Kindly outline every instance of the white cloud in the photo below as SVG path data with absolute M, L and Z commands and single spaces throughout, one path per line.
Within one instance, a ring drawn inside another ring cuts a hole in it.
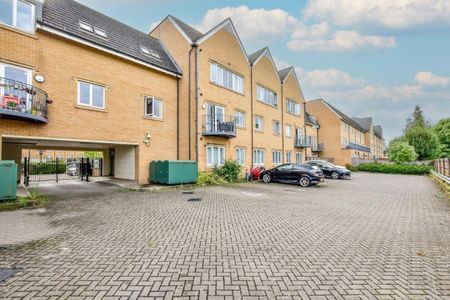
M 335 32 L 331 36 L 324 38 L 319 38 L 311 36 L 301 39 L 294 39 L 288 42 L 288 48 L 293 51 L 320 51 L 324 52 L 339 51 L 352 51 L 364 49 L 379 49 L 392 48 L 396 46 L 396 41 L 394 37 L 372 36 L 362 35 L 355 31 L 340 30 Z
M 352 77 L 351 75 L 343 71 L 335 69 L 325 69 L 321 70 L 314 70 L 307 72 L 303 72 L 298 76 L 302 77 L 299 79 L 306 85 L 312 88 L 324 88 L 347 87 L 353 87 L 360 86 L 364 84 L 364 80 L 357 78 Z
M 306 19 L 314 18 L 320 20 L 327 20 L 335 25 L 373 25 L 393 29 L 405 29 L 413 27 L 423 26 L 446 27 L 450 25 L 450 0 L 348 0 L 309 0 L 304 11 L 304 15 Z
M 226 7 L 213 9 L 209 9 L 201 21 L 197 26 L 199 29 L 205 32 L 209 30 L 227 18 L 230 17 L 237 28 L 240 36 L 245 39 L 253 39 L 251 38 L 264 39 L 270 36 L 270 37 L 283 35 L 293 30 L 302 24 L 300 21 L 282 9 L 276 9 L 268 10 L 260 8 L 258 9 L 251 9 L 247 6 L 244 5 L 236 7 Z
M 428 71 L 421 71 L 416 74 L 415 77 L 416 82 L 423 86 L 440 86 L 444 87 L 450 85 L 450 77 L 441 77 L 434 74 Z

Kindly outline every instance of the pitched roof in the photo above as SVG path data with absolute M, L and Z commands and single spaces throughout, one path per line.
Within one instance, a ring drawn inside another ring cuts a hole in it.
M 324 100 L 322 99 L 311 100 L 313 101 L 317 101 L 317 100 L 321 101 L 327 106 L 335 112 L 343 121 L 360 130 L 361 131 L 365 132 L 364 128 L 361 127 L 358 123 L 341 111 Z
M 81 39 L 102 48 L 125 56 L 141 62 L 169 72 L 175 74 L 182 74 L 181 70 L 164 46 L 159 40 L 94 10 L 75 1 L 71 0 L 46 0 L 43 5 L 42 18 L 39 22 L 43 25 L 44 30 L 47 28 L 61 32 L 75 38 Z M 79 21 L 81 21 L 106 32 L 108 38 L 104 38 L 97 35 L 80 29 Z M 150 55 L 144 54 L 141 50 L 141 46 L 145 47 L 157 53 L 160 58 L 158 59 Z
M 278 71 L 279 76 L 281 81 L 284 82 L 284 81 L 291 71 L 292 69 L 292 67 L 289 67 Z
M 366 132 L 370 131 L 370 128 L 372 123 L 372 119 L 371 117 L 359 118 L 353 117 L 352 119 L 360 125 L 364 130 Z
M 248 59 L 251 65 L 253 65 L 259 58 L 259 57 L 263 55 L 263 54 L 267 49 L 267 47 L 265 47 L 249 55 L 248 54 Z
M 320 127 L 320 125 L 316 117 L 312 116 L 311 114 L 306 111 L 305 112 L 305 122 L 306 122 L 314 126 Z
M 194 42 L 201 38 L 204 34 L 186 23 L 177 18 L 173 16 L 169 15 L 168 17 L 172 19 L 184 33 L 188 36 L 192 43 L 193 42 Z
M 374 127 L 373 125 L 374 133 L 375 135 L 380 138 L 383 138 L 383 134 L 382 127 L 379 125 L 375 125 Z

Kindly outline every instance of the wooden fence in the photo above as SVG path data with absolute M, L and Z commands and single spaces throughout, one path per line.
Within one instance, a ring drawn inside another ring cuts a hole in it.
M 436 172 L 441 174 L 445 176 L 450 176 L 450 158 L 442 158 L 440 159 L 436 159 L 434 162 L 434 168 Z

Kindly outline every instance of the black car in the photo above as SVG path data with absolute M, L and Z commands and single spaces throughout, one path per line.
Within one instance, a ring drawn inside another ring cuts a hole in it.
M 300 186 L 305 187 L 318 184 L 318 183 L 323 182 L 323 172 L 319 168 L 306 164 L 284 164 L 274 168 L 264 171 L 260 173 L 260 178 L 264 183 L 275 182 L 298 183 Z
M 306 162 L 306 163 L 312 166 L 316 166 L 322 170 L 325 176 L 330 177 L 333 179 L 347 178 L 351 177 L 351 171 L 344 167 L 335 165 L 326 161 L 320 160 L 310 160 Z

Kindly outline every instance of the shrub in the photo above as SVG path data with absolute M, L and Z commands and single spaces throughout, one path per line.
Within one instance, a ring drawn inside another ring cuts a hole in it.
M 357 171 L 361 171 L 378 173 L 397 174 L 401 174 L 422 175 L 426 175 L 430 173 L 432 167 L 428 166 L 410 165 L 392 164 L 387 164 L 370 163 L 366 164 L 361 164 L 356 167 Z
M 232 160 L 227 160 L 223 166 L 214 169 L 213 173 L 224 179 L 226 182 L 233 183 L 237 182 L 241 173 L 241 167 L 236 161 Z
M 415 160 L 418 156 L 412 146 L 405 142 L 399 142 L 392 144 L 388 151 L 388 155 L 389 159 L 399 164 L 406 162 L 410 162 Z
M 43 163 L 31 163 L 30 166 L 30 175 L 54 174 L 59 173 L 57 174 L 62 174 L 66 173 L 66 165 L 60 162 L 57 166 L 55 162 L 45 162 Z
M 212 185 L 218 185 L 225 184 L 226 182 L 223 178 L 214 173 L 201 172 L 198 176 L 196 181 L 197 185 L 201 186 Z

